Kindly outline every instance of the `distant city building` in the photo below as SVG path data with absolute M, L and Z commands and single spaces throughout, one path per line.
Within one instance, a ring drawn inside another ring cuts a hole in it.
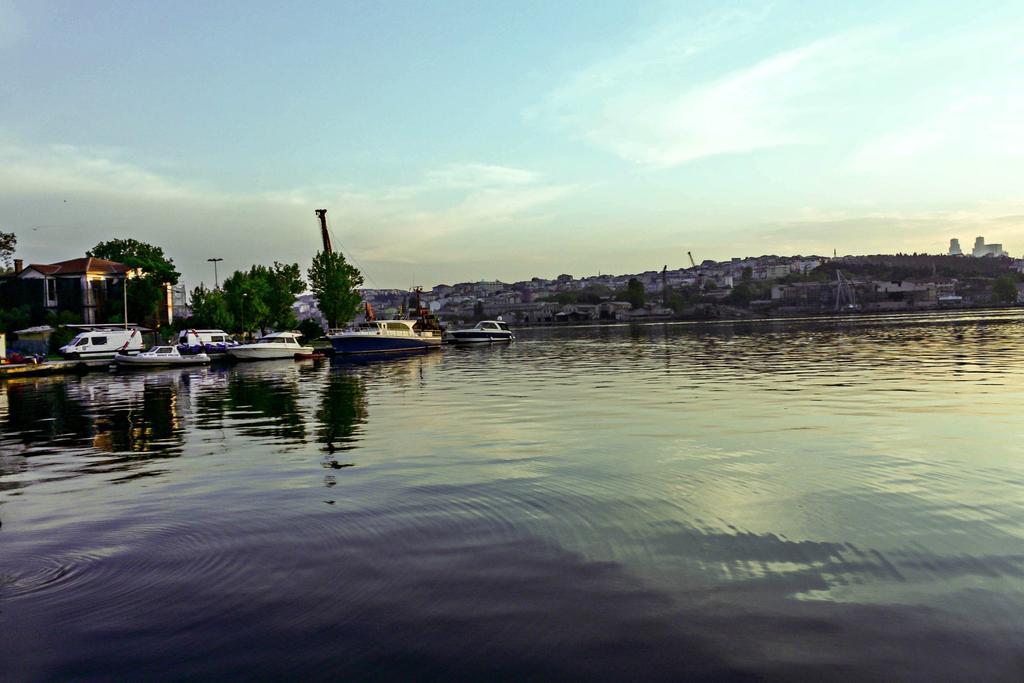
M 1003 249 L 1001 244 L 994 243 L 990 244 L 985 243 L 984 237 L 977 236 L 972 253 L 973 257 L 981 257 L 992 256 L 997 257 L 1007 255 Z
M 963 253 L 958 239 L 953 237 L 950 241 L 950 245 L 948 255 L 953 256 L 959 256 L 963 255 Z

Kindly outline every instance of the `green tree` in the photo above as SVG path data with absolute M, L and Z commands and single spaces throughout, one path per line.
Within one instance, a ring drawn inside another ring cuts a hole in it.
M 750 281 L 742 281 L 734 287 L 726 298 L 725 302 L 732 305 L 740 307 L 749 307 L 751 301 L 758 297 L 759 291 Z
M 248 271 L 236 271 L 224 281 L 223 288 L 228 308 L 235 322 L 235 329 L 250 332 L 258 329 L 265 332 L 268 328 L 280 330 L 293 328 L 298 325 L 292 308 L 296 296 L 306 289 L 298 265 L 275 262 L 273 266 L 255 265 Z
M 629 302 L 633 309 L 643 308 L 646 302 L 644 287 L 642 283 L 635 278 L 631 278 L 627 284 L 627 288 L 623 296 L 623 300 Z
M 267 325 L 277 330 L 294 329 L 298 324 L 293 308 L 297 296 L 306 290 L 306 286 L 298 264 L 284 264 L 275 262 L 272 267 L 266 269 L 264 276 L 267 280 L 267 304 L 270 316 Z
M 166 288 L 177 283 L 180 275 L 175 269 L 173 261 L 165 256 L 162 248 L 132 239 L 116 239 L 99 243 L 86 255 L 122 263 L 143 272 L 141 276 L 130 278 L 127 285 L 128 313 L 129 319 L 150 324 L 158 324 L 160 320 L 160 310 L 166 299 Z
M 313 318 L 306 318 L 299 323 L 298 330 L 307 343 L 324 335 L 324 330 L 320 322 Z
M 1017 284 L 1018 282 L 1017 278 L 1011 274 L 1004 274 L 996 278 L 993 284 L 992 295 L 993 301 L 997 303 L 1014 304 L 1017 302 L 1018 296 Z
M 115 239 L 105 242 L 101 242 L 88 252 L 88 256 L 119 262 L 141 270 L 145 273 L 153 276 L 160 282 L 176 285 L 181 275 L 175 269 L 172 259 L 166 257 L 162 248 L 132 239 Z
M 16 307 L 0 308 L 0 331 L 10 334 L 16 331 L 30 326 L 32 314 L 31 308 L 28 304 Z
M 228 306 L 227 298 L 223 290 L 209 290 L 201 286 L 194 289 L 191 295 L 192 306 L 192 317 L 190 321 L 190 327 L 230 330 L 234 328 L 235 320 Z
M 342 253 L 321 251 L 317 253 L 308 272 L 309 283 L 320 310 L 327 322 L 329 327 L 334 328 L 353 319 L 358 311 L 362 300 L 358 287 L 363 284 L 363 278 L 359 270 L 347 262 Z
M 0 231 L 0 262 L 5 268 L 9 269 L 12 264 L 12 257 L 14 253 L 17 241 L 15 233 L 9 233 Z

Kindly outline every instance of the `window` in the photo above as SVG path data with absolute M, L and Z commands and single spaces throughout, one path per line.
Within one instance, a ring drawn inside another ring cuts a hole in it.
M 90 342 L 94 345 L 101 345 L 99 346 L 105 345 L 109 342 L 107 337 L 92 337 Z
M 223 343 L 225 340 L 225 336 L 216 335 L 215 336 L 211 336 L 211 343 Z
M 172 350 L 168 347 L 158 347 L 157 349 L 157 353 L 160 354 L 170 354 Z
M 88 344 L 89 340 L 87 337 L 82 337 L 73 345 L 76 346 L 83 346 Z
M 56 301 L 57 297 L 56 286 L 56 280 L 51 278 L 46 279 L 47 293 L 47 297 L 48 301 Z

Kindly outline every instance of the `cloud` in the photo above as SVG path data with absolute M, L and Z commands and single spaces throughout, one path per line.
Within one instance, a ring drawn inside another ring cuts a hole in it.
M 528 117 L 569 131 L 573 136 L 631 162 L 656 167 L 671 167 L 702 158 L 814 141 L 821 126 L 810 98 L 836 87 L 839 80 L 854 73 L 872 51 L 867 48 L 878 38 L 877 30 L 851 30 L 771 53 L 747 65 L 717 74 L 708 65 L 720 57 L 726 64 L 760 20 L 758 16 L 729 21 L 716 20 L 711 27 L 691 28 L 681 23 L 662 28 L 612 57 L 583 70 L 526 113 Z
M 856 152 L 851 161 L 851 167 L 859 172 L 906 173 L 908 166 L 918 168 L 921 163 L 941 157 L 946 160 L 984 157 L 993 161 L 1010 157 L 1024 157 L 1024 131 L 1020 123 L 1024 118 L 1024 95 L 1019 94 L 1024 81 L 1017 79 L 985 84 L 983 88 L 972 93 L 950 93 L 943 104 L 932 109 L 910 124 L 895 129 L 867 142 Z
M 319 245 L 312 209 L 327 206 L 335 228 L 337 240 L 376 276 L 378 286 L 394 280 L 394 271 L 409 270 L 400 264 L 447 263 L 467 235 L 476 243 L 492 232 L 503 238 L 507 227 L 539 221 L 561 199 L 573 192 L 576 186 L 543 182 L 540 174 L 530 170 L 483 163 L 453 163 L 426 170 L 415 183 L 367 188 L 343 183 L 255 192 L 227 192 L 196 180 L 183 181 L 129 161 L 126 150 L 55 145 L 31 146 L 0 141 L 0 227 L 19 233 L 19 247 L 29 259 L 39 261 L 64 259 L 110 237 L 133 237 L 161 244 L 176 260 L 190 283 L 206 276 L 204 263 L 209 254 L 233 256 L 231 268 L 273 260 L 308 262 Z
M 466 188 L 525 185 L 534 183 L 539 180 L 539 175 L 533 171 L 503 166 L 475 163 L 461 163 L 457 164 L 449 164 L 427 172 L 425 177 L 428 186 L 443 189 L 448 188 L 455 189 Z
M 805 209 L 796 219 L 774 221 L 743 231 L 750 242 L 773 245 L 776 253 L 785 254 L 796 253 L 830 255 L 835 248 L 839 254 L 913 252 L 946 253 L 950 238 L 959 237 L 962 244 L 969 244 L 976 235 L 984 235 L 989 242 L 1004 243 L 1007 249 L 1019 254 L 1024 248 L 1024 202 L 981 203 L 958 211 L 835 211 L 819 212 Z

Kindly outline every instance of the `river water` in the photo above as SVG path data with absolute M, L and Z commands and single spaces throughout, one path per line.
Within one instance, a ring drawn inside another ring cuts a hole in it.
M 1017 312 L 697 325 L 610 326 L 521 330 L 515 344 L 376 361 L 265 362 L 221 368 L 7 381 L 0 391 L 0 679 L 296 679 L 743 679 L 1020 680 L 1024 677 L 1024 318 Z

